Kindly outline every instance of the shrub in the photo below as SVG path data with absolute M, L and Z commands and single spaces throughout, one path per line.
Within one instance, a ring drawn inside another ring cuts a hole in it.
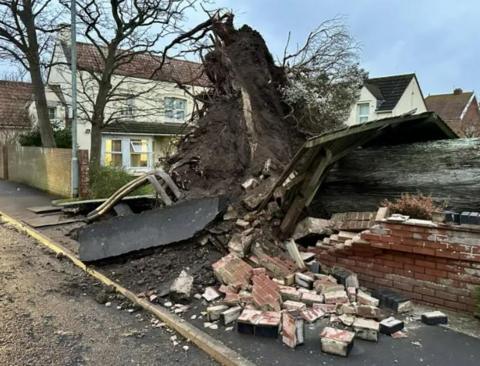
M 121 168 L 103 166 L 101 167 L 90 167 L 90 177 L 89 198 L 107 198 L 120 188 L 135 178 L 135 176 L 133 176 Z M 130 193 L 130 195 L 139 195 L 152 194 L 154 189 L 149 185 L 141 187 Z
M 429 220 L 432 219 L 432 213 L 434 212 L 443 210 L 444 207 L 436 205 L 431 197 L 420 194 L 416 195 L 412 195 L 408 193 L 404 193 L 406 194 L 402 194 L 401 198 L 395 200 L 395 202 L 391 202 L 388 200 L 384 200 L 382 203 L 383 206 L 388 206 L 390 213 L 396 213 L 409 216 L 413 218 L 421 219 L 425 219 Z
M 36 146 L 40 147 L 42 146 L 40 133 L 38 129 L 35 129 L 27 133 L 20 135 L 18 140 L 21 146 Z M 68 129 L 62 129 L 60 130 L 54 130 L 54 137 L 56 144 L 57 148 L 71 148 L 72 144 L 71 131 Z

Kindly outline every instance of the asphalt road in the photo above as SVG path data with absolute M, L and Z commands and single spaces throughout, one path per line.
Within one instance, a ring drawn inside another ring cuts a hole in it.
M 19 365 L 116 365 L 216 365 L 207 355 L 185 340 L 177 336 L 178 345 L 174 346 L 171 337 L 176 334 L 162 327 L 154 327 L 151 322 L 151 316 L 141 311 L 132 311 L 132 306 L 116 295 L 107 293 L 94 281 L 66 260 L 60 260 L 41 248 L 31 239 L 5 226 L 0 224 L 0 365 L 14 366 Z M 108 307 L 102 304 L 105 296 L 109 296 L 112 304 Z M 188 351 L 183 350 L 183 346 L 188 346 Z

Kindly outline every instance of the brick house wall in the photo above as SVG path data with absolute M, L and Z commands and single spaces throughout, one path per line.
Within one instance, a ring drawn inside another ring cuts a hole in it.
M 462 121 L 461 126 L 463 134 L 468 137 L 480 137 L 480 112 L 478 108 L 478 103 L 475 96 L 467 109 L 467 110 Z
M 362 285 L 372 289 L 379 288 L 390 288 L 407 295 L 416 301 L 455 310 L 473 312 L 475 308 L 474 290 L 480 285 L 480 231 L 462 229 L 458 227 L 443 225 L 434 227 L 406 224 L 395 224 L 383 222 L 370 230 L 364 231 L 358 239 L 327 249 L 317 247 L 308 249 L 317 253 L 317 259 L 323 264 L 330 266 L 340 266 L 356 272 Z

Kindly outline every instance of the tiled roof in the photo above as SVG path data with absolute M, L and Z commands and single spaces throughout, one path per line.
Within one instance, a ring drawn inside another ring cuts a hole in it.
M 101 130 L 104 133 L 114 133 L 137 134 L 162 135 L 182 135 L 187 133 L 189 129 L 188 125 L 181 123 L 160 123 L 138 122 L 123 122 L 119 121 L 114 123 L 109 124 Z
M 406 74 L 404 75 L 396 75 L 392 76 L 368 79 L 365 83 L 365 87 L 376 97 L 379 102 L 377 109 L 377 111 L 389 111 L 393 109 L 399 101 L 405 90 L 413 78 L 415 78 L 415 74 Z
M 161 63 L 162 58 L 158 56 L 143 54 L 132 56 L 131 60 L 122 65 L 116 70 L 115 74 L 125 76 L 162 81 L 173 82 L 179 81 L 184 84 L 190 85 L 205 86 L 209 86 L 209 81 L 203 70 L 202 64 L 194 62 L 169 58 L 165 62 L 160 71 L 155 71 Z M 78 42 L 77 44 L 78 70 L 99 71 L 103 70 L 103 61 L 98 50 L 94 45 L 86 43 Z M 70 50 L 66 43 L 62 41 L 62 48 L 67 59 L 70 60 Z
M 31 83 L 23 82 L 0 80 L 0 128 L 30 128 L 31 125 L 28 114 L 28 107 L 33 100 L 33 88 Z
M 425 98 L 425 102 L 429 111 L 433 111 L 439 115 L 443 120 L 447 121 L 451 121 L 460 120 L 461 115 L 463 111 L 468 104 L 473 95 L 473 92 L 463 92 L 456 94 L 449 94 L 431 95 Z

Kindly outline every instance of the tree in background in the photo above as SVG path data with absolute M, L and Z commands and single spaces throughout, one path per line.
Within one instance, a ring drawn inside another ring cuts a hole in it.
M 107 114 L 107 106 L 112 102 L 118 102 L 128 97 L 122 91 L 122 85 L 128 82 L 127 77 L 117 76 L 119 70 L 135 58 L 150 55 L 154 50 L 155 45 L 162 39 L 178 32 L 186 11 L 195 5 L 196 0 L 112 0 L 108 2 L 102 2 L 86 0 L 77 0 L 77 7 L 80 31 L 95 48 L 97 65 L 91 69 L 83 70 L 85 74 L 79 73 L 79 82 L 84 90 L 90 90 L 94 92 L 81 95 L 85 100 L 79 102 L 79 109 L 91 124 L 91 164 L 95 167 L 100 166 L 101 144 L 101 132 L 103 127 L 115 120 L 114 114 Z M 146 93 L 152 90 L 148 88 L 136 93 Z M 157 59 L 151 57 L 152 63 Z M 63 5 L 68 6 L 68 2 Z
M 0 0 L 0 56 L 10 59 L 19 64 L 28 71 L 33 87 L 35 103 L 38 119 L 38 126 L 43 147 L 55 147 L 55 142 L 53 130 L 49 120 L 47 103 L 42 73 L 45 65 L 42 59 L 49 47 L 52 33 L 56 31 L 53 23 L 58 15 L 54 14 L 51 0 Z
M 287 78 L 287 84 L 283 91 L 284 101 L 291 107 L 291 115 L 296 119 L 299 129 L 308 134 L 317 134 L 341 127 L 348 117 L 352 104 L 356 101 L 361 87 L 368 74 L 358 65 L 358 47 L 345 26 L 340 19 L 336 18 L 324 22 L 314 31 L 310 33 L 304 45 L 298 48 L 292 53 L 288 54 L 289 41 L 286 46 L 283 59 L 283 65 Z

